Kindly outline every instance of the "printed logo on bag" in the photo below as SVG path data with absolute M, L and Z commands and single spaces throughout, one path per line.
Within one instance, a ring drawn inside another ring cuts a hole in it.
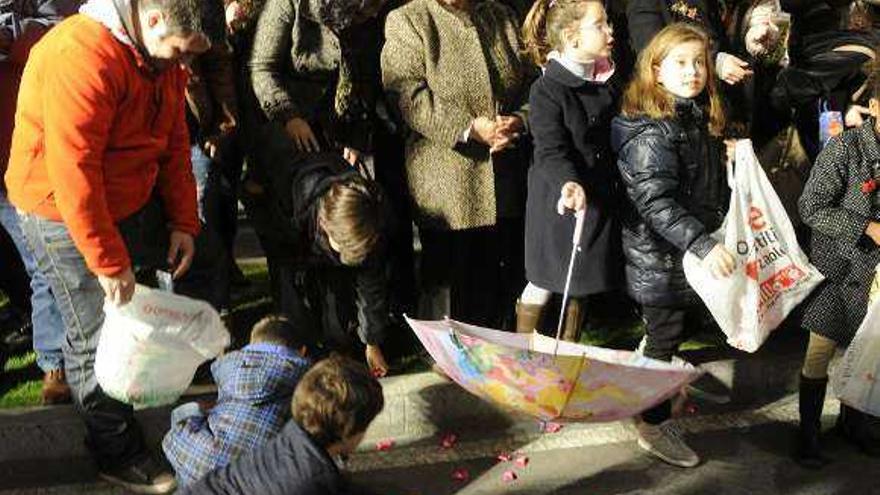
M 186 312 L 151 304 L 145 304 L 142 308 L 143 313 L 147 315 L 161 317 L 171 319 L 178 323 L 185 323 L 194 319 L 200 311 L 192 312 Z
M 759 282 L 760 294 L 758 308 L 759 319 L 763 318 L 766 308 L 772 306 L 783 292 L 795 286 L 797 282 L 807 275 L 803 270 L 791 261 L 775 229 L 766 222 L 764 212 L 753 204 L 749 206 L 749 225 L 754 235 L 750 245 L 745 241 L 738 241 L 737 246 L 737 253 L 742 256 L 747 256 L 752 259 L 744 264 L 745 274 L 751 279 Z M 785 260 L 790 261 L 781 267 L 774 266 Z M 764 273 L 771 269 L 769 274 Z

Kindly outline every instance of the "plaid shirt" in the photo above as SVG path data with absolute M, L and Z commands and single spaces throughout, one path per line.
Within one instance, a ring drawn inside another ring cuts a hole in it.
M 180 487 L 196 481 L 212 470 L 224 466 L 242 454 L 265 444 L 282 429 L 290 415 L 290 401 L 296 385 L 309 366 L 310 362 L 289 349 L 271 344 L 254 344 L 224 356 L 212 364 L 212 373 L 219 390 L 216 406 L 205 415 L 198 411 L 194 404 L 184 404 L 173 412 L 171 428 L 163 440 L 163 449 L 167 458 L 176 471 Z

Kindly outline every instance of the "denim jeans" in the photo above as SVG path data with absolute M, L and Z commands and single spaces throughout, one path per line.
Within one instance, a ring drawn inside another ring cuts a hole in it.
M 46 276 L 52 288 L 66 328 L 66 337 L 63 348 L 68 382 L 72 389 L 74 402 L 86 425 L 86 442 L 100 469 L 105 470 L 128 465 L 145 453 L 143 437 L 131 407 L 107 396 L 97 382 L 94 371 L 95 355 L 104 318 L 103 306 L 104 292 L 74 244 L 65 224 L 23 212 L 20 216 L 22 229 L 33 252 L 38 270 Z M 160 201 L 155 197 L 140 211 L 116 225 L 125 240 L 134 268 L 149 268 L 148 273 L 157 268 L 164 268 L 168 237 Z M 200 236 L 196 240 L 196 256 L 188 273 L 175 283 L 177 292 L 206 300 L 216 305 L 216 274 L 213 268 L 217 251 Z
M 63 359 L 62 344 L 65 336 L 64 323 L 47 279 L 36 267 L 36 263 L 19 224 L 19 219 L 14 207 L 10 204 L 4 192 L 0 190 L 0 223 L 13 240 L 24 264 L 26 270 L 31 279 L 31 316 L 33 328 L 33 347 L 36 353 L 38 366 L 45 372 L 63 368 Z

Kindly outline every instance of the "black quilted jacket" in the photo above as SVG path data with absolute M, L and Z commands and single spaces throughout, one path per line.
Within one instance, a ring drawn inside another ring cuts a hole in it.
M 723 142 L 709 135 L 703 111 L 693 100 L 681 100 L 676 103 L 676 118 L 667 120 L 616 117 L 612 124 L 612 147 L 618 154 L 618 166 L 628 199 L 624 214 L 623 245 L 626 261 L 627 292 L 640 304 L 649 306 L 678 307 L 697 303 L 699 299 L 686 282 L 682 266 L 683 253 L 688 249 L 702 259 L 718 243 L 708 236 L 720 226 L 727 211 L 729 199 L 723 155 Z

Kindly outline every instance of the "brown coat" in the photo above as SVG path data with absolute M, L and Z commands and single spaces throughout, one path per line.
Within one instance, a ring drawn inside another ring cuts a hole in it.
M 191 65 L 192 72 L 187 84 L 186 95 L 189 108 L 198 123 L 202 136 L 227 135 L 237 128 L 238 112 L 235 85 L 236 69 L 231 47 L 225 43 L 212 45 L 209 51 L 196 58 Z
M 412 132 L 407 142 L 406 165 L 411 193 L 417 205 L 419 225 L 431 228 L 458 230 L 494 225 L 496 221 L 495 187 L 491 160 L 486 146 L 460 142 L 464 132 L 478 116 L 494 118 L 499 107 L 507 113 L 521 113 L 524 123 L 529 86 L 535 74 L 534 68 L 523 56 L 516 15 L 511 9 L 493 0 L 476 2 L 470 14 L 451 10 L 435 0 L 414 0 L 390 13 L 386 22 L 386 41 L 381 58 L 383 83 L 390 100 Z

